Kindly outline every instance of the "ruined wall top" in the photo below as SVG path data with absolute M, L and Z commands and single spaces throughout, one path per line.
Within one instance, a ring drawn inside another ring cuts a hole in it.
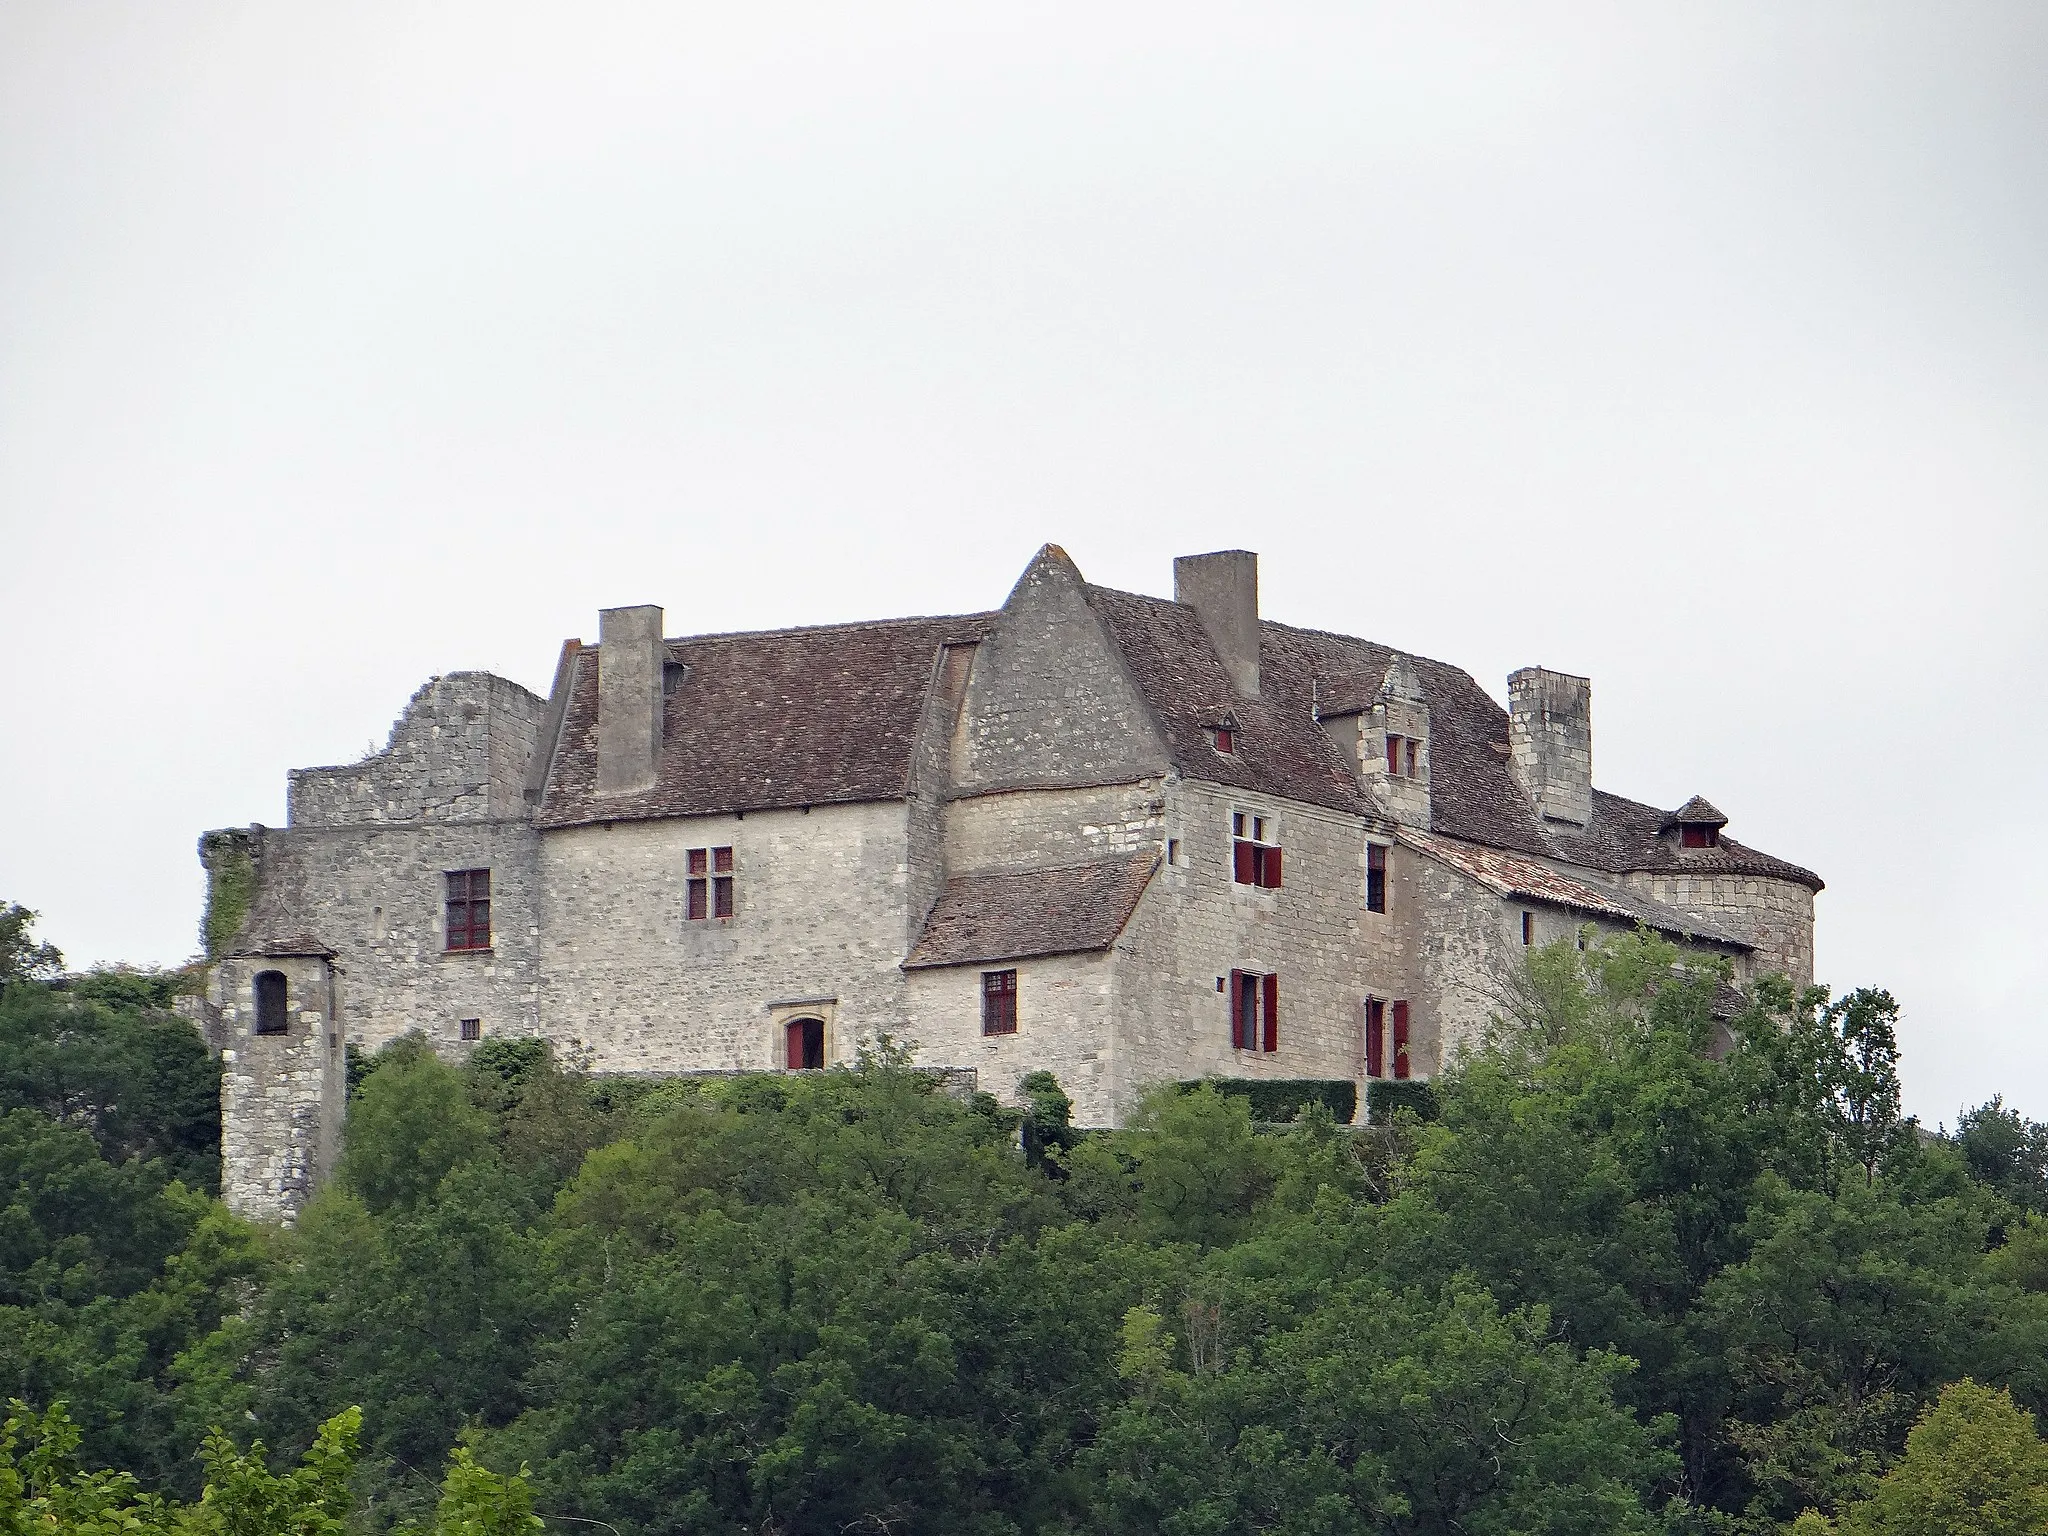
M 544 701 L 517 684 L 485 672 L 460 672 L 433 678 L 416 692 L 392 728 L 386 749 L 351 765 L 293 770 L 288 776 L 288 825 L 297 828 L 357 826 L 366 824 L 464 821 L 523 816 L 526 769 L 534 750 Z

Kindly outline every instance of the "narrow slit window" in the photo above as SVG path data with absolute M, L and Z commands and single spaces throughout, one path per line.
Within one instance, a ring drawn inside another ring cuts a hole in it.
M 1017 1030 L 1017 971 L 1012 969 L 982 973 L 982 1031 L 984 1035 L 1014 1034 Z
M 1533 914 L 1524 910 L 1520 915 L 1521 943 L 1525 946 L 1533 945 L 1534 931 Z
M 488 868 L 446 873 L 446 950 L 451 951 L 475 951 L 491 949 L 491 873 Z
M 1366 905 L 1369 911 L 1384 914 L 1387 910 L 1387 847 L 1377 844 L 1367 844 Z

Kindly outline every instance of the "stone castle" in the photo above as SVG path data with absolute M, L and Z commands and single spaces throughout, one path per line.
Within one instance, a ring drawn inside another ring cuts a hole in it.
M 1363 640 L 1263 619 L 1254 553 L 1232 550 L 1175 560 L 1173 601 L 1091 586 L 1062 549 L 1044 548 L 996 612 L 667 639 L 658 606 L 604 610 L 598 646 L 567 641 L 547 699 L 487 672 L 441 675 L 416 692 L 382 751 L 355 765 L 292 771 L 287 826 L 209 833 L 200 846 L 215 886 L 248 893 L 247 918 L 210 971 L 202 1021 L 224 1060 L 224 1186 L 239 1211 L 289 1222 L 335 1158 L 345 1100 L 345 1052 L 417 1031 L 451 1057 L 492 1036 L 541 1036 L 605 1073 L 805 1070 L 851 1061 L 861 1041 L 888 1034 L 1009 1101 L 1026 1072 L 1053 1070 L 1085 1124 L 1114 1125 L 1151 1081 L 1212 1077 L 1352 1080 L 1430 1076 L 1499 1009 L 1499 981 L 1522 946 L 1643 926 L 1731 962 L 1738 983 L 1768 971 L 1811 980 L 1815 874 L 1726 838 L 1724 817 L 1702 798 L 1664 811 L 1593 788 L 1589 682 L 1535 666 L 1512 674 L 1506 712 L 1462 669 Z

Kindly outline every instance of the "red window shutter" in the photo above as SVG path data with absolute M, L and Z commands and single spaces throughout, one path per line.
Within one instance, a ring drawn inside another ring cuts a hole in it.
M 1385 739 L 1385 750 L 1387 770 L 1391 775 L 1399 772 L 1399 751 L 1400 737 L 1389 733 Z
M 1367 1075 L 1374 1079 L 1384 1077 L 1384 1005 L 1379 999 L 1370 999 L 1366 1003 L 1365 1042 Z
M 1245 973 L 1233 969 L 1229 975 L 1230 1040 L 1233 1049 L 1243 1048 L 1242 1029 L 1243 1010 L 1242 1005 L 1242 995 L 1245 983 Z
M 806 1066 L 805 1053 L 805 1032 L 804 1021 L 791 1021 L 786 1027 L 786 1065 L 791 1069 L 800 1069 Z
M 1233 732 L 1227 728 L 1220 728 L 1215 731 L 1215 750 L 1220 754 L 1228 755 L 1234 752 Z
M 1411 1077 L 1409 1007 L 1407 1001 L 1396 1001 L 1392 1003 L 1393 1020 L 1393 1075 L 1396 1079 L 1407 1079 Z
M 1234 883 L 1245 884 L 1256 884 L 1255 859 L 1255 846 L 1246 840 L 1234 843 Z
M 1264 879 L 1262 883 L 1269 888 L 1280 888 L 1282 884 L 1282 850 L 1278 847 L 1271 847 L 1264 850 Z
M 1270 1053 L 1277 1050 L 1278 1032 L 1278 1009 L 1277 974 L 1264 976 L 1264 1031 L 1263 1050 Z

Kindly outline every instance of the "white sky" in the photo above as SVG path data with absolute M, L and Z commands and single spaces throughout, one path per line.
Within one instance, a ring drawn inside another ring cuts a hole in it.
M 195 949 L 201 829 L 282 818 L 285 769 L 357 757 L 431 673 L 487 667 L 544 692 L 561 638 L 595 635 L 598 606 L 658 601 L 675 633 L 995 606 L 1040 542 L 1063 542 L 1091 580 L 1164 594 L 1174 553 L 1258 548 L 1267 616 L 1362 634 L 1464 665 L 1500 697 L 1510 668 L 1536 662 L 1593 676 L 1598 783 L 1666 807 L 1704 792 L 1742 840 L 1821 870 L 1820 976 L 1890 986 L 1904 1003 L 1908 1107 L 1935 1121 L 1994 1093 L 2048 1118 L 2048 781 L 2037 689 L 2048 663 L 2048 6 L 2028 3 L 1595 5 L 405 6 L 0 1 L 0 897 L 28 903 L 72 962 L 177 962 Z

